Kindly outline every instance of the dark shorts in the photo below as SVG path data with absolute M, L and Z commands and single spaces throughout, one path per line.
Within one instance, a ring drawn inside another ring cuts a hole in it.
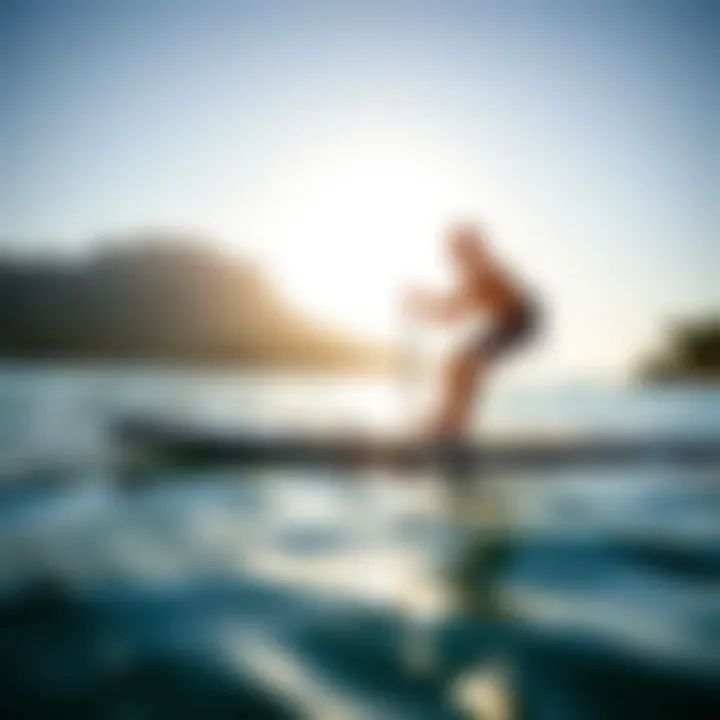
M 497 357 L 520 347 L 534 336 L 538 329 L 539 324 L 538 309 L 534 303 L 528 302 L 523 308 L 507 318 L 500 320 L 488 331 L 481 334 L 468 348 L 471 352 L 480 354 L 485 359 Z

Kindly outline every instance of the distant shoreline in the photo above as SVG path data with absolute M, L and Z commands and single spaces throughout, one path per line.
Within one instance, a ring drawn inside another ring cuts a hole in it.
M 279 362 L 248 363 L 229 360 L 206 360 L 171 358 L 127 358 L 64 356 L 0 356 L 0 370 L 9 369 L 43 369 L 62 368 L 80 369 L 84 368 L 93 369 L 193 371 L 246 372 L 277 375 L 374 378 L 378 379 L 391 378 L 397 371 L 390 362 L 385 369 L 341 367 L 328 367 L 313 365 L 296 365 Z
M 670 389 L 674 388 L 685 389 L 708 389 L 720 388 L 720 376 L 715 375 L 707 377 L 695 377 L 691 376 L 672 378 L 666 378 L 640 377 L 631 379 L 633 385 L 642 389 Z
M 126 358 L 48 357 L 13 357 L 0 355 L 0 372 L 27 371 L 47 372 L 58 371 L 98 371 L 169 373 L 213 373 L 233 375 L 246 373 L 258 377 L 266 376 L 275 378 L 290 377 L 372 380 L 392 380 L 398 377 L 402 368 L 400 363 L 380 369 L 306 366 L 280 363 L 255 363 L 224 361 L 204 361 L 152 358 Z M 634 376 L 621 378 L 606 378 L 593 381 L 591 387 L 612 387 L 643 392 L 686 391 L 691 392 L 720 391 L 720 380 L 712 378 L 700 379 L 655 380 Z M 564 387 L 565 383 L 557 378 L 539 384 Z M 575 381 L 568 378 L 567 385 L 573 388 Z

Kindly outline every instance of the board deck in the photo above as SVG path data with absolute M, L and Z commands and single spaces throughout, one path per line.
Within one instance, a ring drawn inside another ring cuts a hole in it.
M 720 464 L 720 437 L 636 437 L 628 436 L 580 437 L 555 439 L 523 437 L 444 445 L 410 439 L 384 437 L 336 436 L 315 437 L 299 433 L 256 434 L 231 429 L 219 430 L 177 422 L 142 418 L 124 418 L 113 423 L 112 436 L 124 455 L 150 463 L 181 465 L 223 466 L 261 464 L 286 464 L 350 467 L 380 466 L 392 468 L 419 468 L 435 465 L 455 467 L 489 467 L 507 469 L 528 469 L 553 467 L 611 465 L 619 466 L 636 463 Z

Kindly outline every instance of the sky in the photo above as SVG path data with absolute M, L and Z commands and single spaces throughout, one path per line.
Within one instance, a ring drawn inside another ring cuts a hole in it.
M 80 254 L 100 247 L 106 238 L 145 229 L 176 228 L 204 233 L 225 250 L 259 258 L 287 297 L 321 321 L 388 338 L 398 331 L 396 296 L 403 282 L 441 281 L 439 243 L 444 225 L 456 218 L 478 219 L 491 231 L 496 252 L 534 286 L 545 303 L 549 329 L 533 367 L 560 376 L 618 372 L 654 341 L 669 318 L 720 307 L 718 222 L 720 91 L 718 83 L 720 7 L 710 0 L 302 0 L 0 0 L 0 245 L 17 251 Z

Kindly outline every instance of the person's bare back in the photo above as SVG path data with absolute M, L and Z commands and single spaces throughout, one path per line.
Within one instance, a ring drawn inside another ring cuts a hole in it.
M 468 309 L 484 311 L 499 319 L 507 317 L 517 311 L 525 302 L 525 293 L 495 258 L 491 257 L 486 248 L 478 241 L 477 236 L 469 235 L 470 230 L 464 229 L 450 236 L 450 257 L 455 266 L 457 278 L 457 292 L 467 297 Z

